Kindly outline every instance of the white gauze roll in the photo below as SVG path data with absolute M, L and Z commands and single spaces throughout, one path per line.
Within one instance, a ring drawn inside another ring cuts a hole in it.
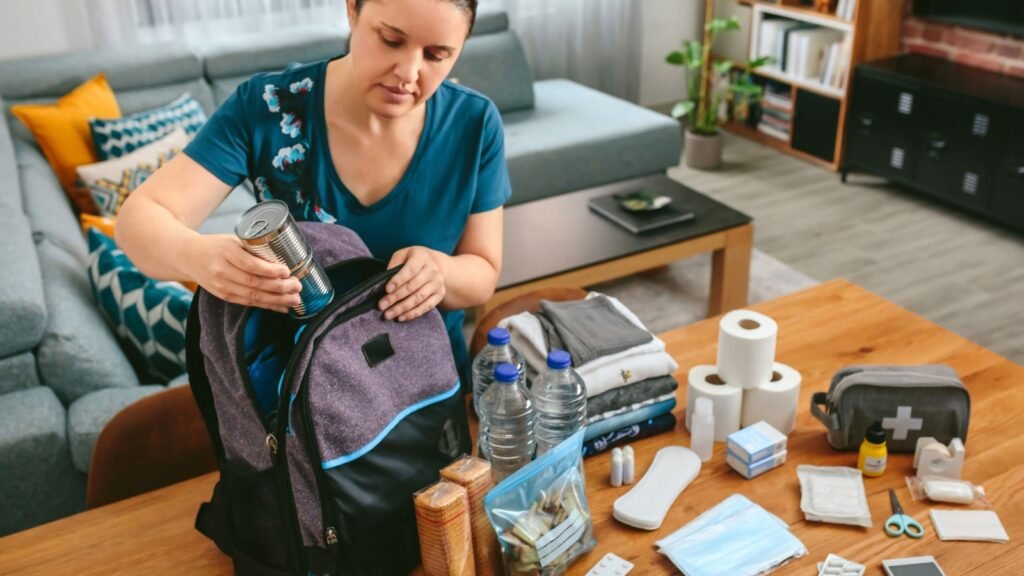
M 770 381 L 756 388 L 744 390 L 741 425 L 744 428 L 763 420 L 787 436 L 794 429 L 802 377 L 798 371 L 784 364 L 775 362 Z
M 721 319 L 717 355 L 717 366 L 721 377 L 732 385 L 747 389 L 757 387 L 771 379 L 776 346 L 777 324 L 773 319 L 762 314 L 747 310 L 737 310 L 728 313 Z
M 719 375 L 716 366 L 698 365 L 689 370 L 687 390 L 687 406 L 685 416 L 686 430 L 690 430 L 692 416 L 697 399 L 703 397 L 707 398 L 712 401 L 715 428 L 714 437 L 715 442 L 725 442 L 728 435 L 740 429 L 740 424 L 744 390 L 726 383 Z

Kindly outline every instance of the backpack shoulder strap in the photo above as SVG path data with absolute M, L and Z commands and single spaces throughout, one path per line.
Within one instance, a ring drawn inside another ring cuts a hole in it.
M 216 456 L 219 464 L 223 465 L 225 458 L 224 448 L 221 440 L 212 391 L 206 372 L 200 345 L 201 326 L 200 321 L 199 307 L 204 292 L 202 288 L 198 288 L 194 296 L 185 327 L 186 365 L 190 388 L 206 426 L 215 450 Z

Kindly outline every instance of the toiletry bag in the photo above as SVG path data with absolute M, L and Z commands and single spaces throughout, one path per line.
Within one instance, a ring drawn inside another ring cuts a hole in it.
M 887 447 L 890 452 L 914 453 L 919 437 L 932 437 L 945 445 L 955 438 L 959 438 L 966 443 L 970 412 L 970 398 L 967 390 L 953 369 L 946 365 L 886 366 L 855 365 L 843 368 L 833 376 L 828 392 L 816 392 L 811 399 L 811 413 L 827 427 L 829 444 L 837 450 L 857 450 L 862 442 L 868 427 L 875 422 L 880 422 L 887 431 Z

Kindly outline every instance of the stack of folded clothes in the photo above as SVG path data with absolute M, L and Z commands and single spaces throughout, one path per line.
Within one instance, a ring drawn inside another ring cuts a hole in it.
M 592 455 L 626 442 L 673 429 L 677 421 L 671 412 L 675 408 L 677 383 L 672 376 L 679 366 L 666 352 L 664 342 L 650 333 L 633 313 L 614 297 L 591 292 L 585 300 L 566 302 L 542 301 L 540 312 L 526 312 L 504 319 L 500 324 L 510 330 L 513 345 L 525 358 L 530 379 L 544 370 L 547 353 L 552 349 L 564 349 L 570 354 L 575 369 L 586 385 L 588 399 L 584 454 Z

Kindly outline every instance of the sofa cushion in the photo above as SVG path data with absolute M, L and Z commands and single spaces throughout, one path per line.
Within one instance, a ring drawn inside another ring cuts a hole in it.
M 0 359 L 0 395 L 15 391 L 29 388 L 40 385 L 35 358 L 32 352 L 27 351 Z
M 0 214 L 3 214 L 4 249 L 0 251 L 0 269 L 10 281 L 0 282 L 0 358 L 5 358 L 30 350 L 40 343 L 46 324 L 46 308 L 42 290 L 42 280 L 38 261 L 35 255 L 32 227 L 24 211 L 16 159 L 14 154 L 6 117 L 0 117 Z M 57 192 L 67 205 L 59 186 Z M 51 174 L 55 187 L 56 181 Z M 45 164 L 40 154 L 39 159 Z
M 184 94 L 188 94 L 199 103 L 205 115 L 209 116 L 215 109 L 217 105 L 214 101 L 212 93 L 207 82 L 200 77 L 189 81 L 136 89 L 115 89 L 115 93 L 118 99 L 123 114 L 128 115 L 139 113 L 163 106 Z
M 84 507 L 85 477 L 73 468 L 67 438 L 66 411 L 52 390 L 42 385 L 31 389 L 0 395 L 0 471 L 0 536 L 80 511 Z
M 52 388 L 66 405 L 92 391 L 113 387 L 135 387 L 139 385 L 139 378 L 98 309 L 89 282 L 86 266 L 56 245 L 44 239 L 36 246 L 41 266 L 49 321 L 43 338 L 37 349 L 38 368 L 43 383 Z
M 194 135 L 206 121 L 207 117 L 198 101 L 187 92 L 166 105 L 132 114 L 118 119 L 93 118 L 89 120 L 89 126 L 97 154 L 100 160 L 108 160 L 122 157 L 148 144 L 155 143 L 179 128 L 183 129 L 187 135 Z
M 448 77 L 463 85 L 478 91 L 489 97 L 502 113 L 531 108 L 534 104 L 534 91 L 531 73 L 521 44 L 517 36 L 511 31 L 472 37 L 466 41 L 463 51 Z
M 90 253 L 89 278 L 100 310 L 118 336 L 126 353 L 155 381 L 165 383 L 185 371 L 185 325 L 193 294 L 177 282 L 163 282 L 150 279 L 141 272 L 116 245 L 113 239 L 94 229 L 89 229 L 88 236 Z
M 23 196 L 22 200 L 25 214 L 28 218 L 36 243 L 44 238 L 57 245 L 80 261 L 83 268 L 87 260 L 87 250 L 83 235 L 77 229 L 78 221 L 68 199 L 61 188 L 56 176 L 36 146 L 17 140 L 15 147 Z
M 663 171 L 678 164 L 682 146 L 680 125 L 673 119 L 567 80 L 543 80 L 535 83 L 536 104 L 534 109 L 504 115 L 505 144 L 513 190 L 510 205 L 589 187 Z
M 295 63 L 306 63 L 340 56 L 347 53 L 347 30 L 343 25 L 336 27 L 300 27 L 267 34 L 257 34 L 231 37 L 223 40 L 212 41 L 197 48 L 203 55 L 205 76 L 212 86 L 216 102 L 220 104 L 230 95 L 241 82 L 260 72 L 281 70 Z M 344 16 L 340 15 L 339 20 L 343 20 Z
M 88 473 L 94 446 L 104 426 L 120 411 L 129 405 L 144 397 L 165 390 L 164 386 L 156 385 L 148 385 L 131 388 L 119 388 L 96 391 L 79 398 L 69 407 L 67 420 L 68 436 L 72 461 L 76 469 L 84 473 Z
M 180 42 L 169 42 L 133 46 L 129 49 L 114 47 L 95 50 L 63 53 L 4 61 L 0 61 L 0 95 L 9 100 L 55 98 L 96 74 L 104 73 L 115 92 L 138 89 L 193 80 L 202 77 L 200 61 L 193 49 Z
M 78 166 L 93 163 L 98 159 L 88 128 L 90 117 L 119 118 L 121 113 L 116 99 L 104 76 L 100 74 L 80 85 L 61 97 L 54 104 L 24 104 L 12 106 L 11 111 L 31 132 L 60 181 L 62 186 L 78 210 L 82 212 L 95 213 L 95 207 L 88 192 L 76 184 L 75 170 Z
M 116 216 L 127 197 L 150 176 L 172 158 L 183 150 L 190 140 L 184 128 L 179 126 L 160 138 L 133 150 L 129 153 L 109 160 L 79 167 L 76 171 L 81 184 L 89 191 L 100 215 L 105 216 Z M 148 135 L 141 138 L 148 139 Z
M 472 35 L 476 36 L 496 33 L 508 30 L 509 26 L 509 20 L 506 11 L 498 6 L 488 5 L 482 5 L 478 7 Z
M 234 234 L 234 229 L 238 219 L 247 209 L 256 203 L 254 193 L 250 182 L 246 179 L 230 193 L 214 212 L 197 230 L 202 234 Z

